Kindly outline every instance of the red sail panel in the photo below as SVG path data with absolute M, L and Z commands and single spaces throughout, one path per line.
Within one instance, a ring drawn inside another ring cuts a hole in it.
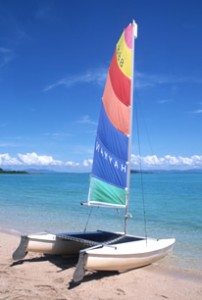
M 111 82 L 109 74 L 108 74 L 106 83 L 103 96 L 103 102 L 105 109 L 106 112 L 109 119 L 114 126 L 116 128 L 122 132 L 123 133 L 127 135 L 129 134 L 130 108 L 130 107 L 122 103 L 117 97 L 114 92 Z
M 116 52 L 113 56 L 111 64 L 109 69 L 109 73 L 111 82 L 114 92 L 118 98 L 121 102 L 128 106 L 130 105 L 131 97 L 131 79 L 130 79 L 126 76 L 123 74 L 118 65 L 116 57 Z

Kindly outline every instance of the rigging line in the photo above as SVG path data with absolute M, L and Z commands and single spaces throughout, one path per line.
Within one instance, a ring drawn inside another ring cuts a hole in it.
M 141 113 L 142 118 L 145 129 L 147 139 L 148 143 L 150 149 L 148 150 L 150 150 L 152 155 L 154 155 L 153 146 L 151 142 L 151 140 L 148 127 L 147 124 L 145 116 L 141 105 L 142 105 L 139 101 L 139 106 Z M 140 116 L 140 113 L 139 114 Z
M 89 224 L 90 218 L 92 214 L 93 208 L 92 206 L 90 209 L 90 212 L 89 212 L 87 220 L 85 225 L 84 232 L 86 232 L 88 224 Z
M 143 179 L 142 170 L 142 164 L 141 157 L 140 140 L 140 132 L 139 128 L 138 111 L 137 106 L 136 104 L 135 114 L 136 112 L 136 116 L 137 132 L 137 140 L 138 144 L 139 160 L 140 177 L 140 178 L 142 194 L 142 204 L 143 210 L 144 222 L 144 226 L 146 241 L 146 245 L 147 243 L 147 230 L 146 213 L 145 206 L 144 189 Z
M 158 167 L 157 163 L 156 162 L 154 157 L 155 155 L 154 148 L 151 141 L 151 131 L 149 131 L 148 124 L 146 121 L 145 114 L 144 115 L 144 110 L 142 108 L 142 104 L 143 103 L 139 102 L 139 109 L 141 112 L 141 119 L 143 120 L 143 124 L 145 129 L 146 136 L 148 144 L 148 147 L 152 156 L 153 164 L 153 166 Z M 140 111 L 139 114 L 140 116 Z

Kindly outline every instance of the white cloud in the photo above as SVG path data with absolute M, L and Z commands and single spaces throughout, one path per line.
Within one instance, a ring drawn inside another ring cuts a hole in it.
M 49 167 L 63 168 L 64 169 L 68 167 L 72 169 L 79 170 L 83 169 L 84 170 L 90 171 L 93 161 L 91 158 L 85 159 L 82 162 L 69 160 L 67 161 L 55 160 L 52 156 L 48 155 L 39 155 L 33 151 L 32 153 L 20 154 L 22 153 L 17 154 L 15 158 L 8 153 L 0 153 L 0 166 L 18 166 L 22 167 L 31 166 L 42 167 L 40 166 Z M 202 155 L 193 155 L 188 157 L 182 156 L 178 156 L 166 155 L 160 157 L 156 155 L 149 155 L 142 157 L 132 154 L 131 159 L 131 164 L 133 169 L 139 169 L 140 161 L 143 169 L 171 169 L 175 170 L 180 169 L 202 169 Z
M 78 84 L 84 83 L 89 84 L 91 83 L 101 85 L 104 83 L 106 76 L 106 72 L 107 72 L 105 68 L 96 68 L 98 69 L 91 70 L 87 70 L 86 72 L 69 76 L 63 78 L 54 83 L 49 85 L 46 87 L 45 87 L 43 91 L 46 92 L 55 88 L 59 86 L 71 87 Z
M 6 166 L 19 165 L 21 164 L 19 160 L 17 159 L 19 158 L 16 158 L 9 155 L 11 154 L 5 153 L 0 153 L 0 166 Z
M 132 155 L 131 159 L 132 165 L 133 168 L 138 167 L 140 163 L 140 159 L 143 168 L 148 168 L 159 169 L 157 168 L 164 169 L 181 169 L 198 168 L 202 168 L 202 155 L 194 155 L 189 157 L 177 156 L 166 155 L 161 157 L 159 157 L 156 155 L 145 156 L 141 158 L 138 156 Z
M 80 163 L 79 162 L 69 161 L 65 161 L 55 160 L 52 156 L 48 155 L 38 155 L 37 153 L 33 152 L 32 153 L 28 153 L 24 154 L 18 153 L 16 157 L 12 157 L 10 154 L 6 153 L 0 153 L 0 166 L 25 166 L 41 166 L 48 167 L 46 166 L 59 167 L 79 167 Z
M 20 145 L 13 143 L 0 142 L 0 146 L 1 148 L 6 147 L 17 147 Z
M 93 162 L 93 159 L 85 159 L 83 162 L 83 166 L 86 167 L 91 167 Z
M 165 104 L 171 103 L 173 100 L 171 99 L 164 99 L 157 101 L 157 103 L 162 105 Z
M 91 120 L 89 115 L 85 115 L 83 116 L 76 122 L 82 124 L 87 124 L 95 126 L 97 125 L 97 122 L 96 122 L 92 120 Z
M 202 84 L 202 78 L 193 77 L 189 76 L 181 76 L 173 74 L 169 75 L 170 74 L 151 74 L 135 71 L 135 88 L 140 89 L 145 88 L 149 88 L 165 84 L 176 84 L 187 83 Z M 43 91 L 46 92 L 51 90 L 60 86 L 71 87 L 81 83 L 92 84 L 90 83 L 101 85 L 103 86 L 106 79 L 107 68 L 102 67 L 88 70 L 82 73 L 75 74 L 67 76 L 45 87 Z M 171 102 L 168 100 L 162 100 L 162 103 Z
M 64 163 L 65 166 L 72 167 L 77 167 L 81 164 L 80 163 L 72 161 L 68 161 Z
M 202 114 L 202 109 L 199 109 L 192 111 L 192 113 L 197 114 Z
M 135 87 L 140 89 L 145 88 L 153 87 L 158 85 L 167 84 L 173 84 L 188 83 L 201 84 L 202 82 L 202 78 L 193 77 L 189 76 L 182 76 L 171 74 L 173 75 L 163 74 L 148 74 L 136 71 L 135 76 Z
M 4 47 L 0 47 L 0 68 L 5 66 L 6 65 L 14 58 L 14 54 L 12 50 Z
M 54 160 L 52 156 L 42 155 L 38 155 L 37 153 L 33 152 L 32 153 L 22 154 L 18 154 L 18 157 L 21 163 L 25 165 L 31 165 L 48 166 L 55 166 L 62 165 L 62 162 L 58 160 Z

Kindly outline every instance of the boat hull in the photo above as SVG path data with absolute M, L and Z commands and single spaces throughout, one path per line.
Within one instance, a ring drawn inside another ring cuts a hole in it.
M 98 232 L 80 233 L 68 233 L 56 235 L 57 234 L 43 233 L 30 235 L 23 237 L 19 246 L 13 255 L 13 259 L 16 260 L 22 259 L 28 252 L 34 252 L 55 255 L 62 255 L 64 256 L 81 254 L 85 256 L 85 262 L 82 262 L 82 266 L 85 270 L 94 271 L 116 271 L 121 272 L 145 266 L 157 261 L 171 252 L 176 239 L 160 239 L 158 240 L 150 238 L 145 238 L 108 232 L 96 231 Z M 114 242 L 103 242 L 103 240 L 111 236 L 113 236 Z M 96 245 L 89 248 L 88 242 L 98 243 Z M 117 243 L 117 235 L 119 240 Z
M 71 255 L 79 253 L 79 251 L 83 248 L 77 242 L 66 240 L 61 239 L 56 236 L 58 235 L 52 234 L 40 234 L 36 235 L 32 235 L 28 236 L 29 242 L 28 241 L 27 251 L 30 252 L 36 252 L 45 254 L 60 255 Z
M 28 252 L 34 252 L 43 254 L 58 255 L 75 255 L 79 253 L 79 251 L 85 247 L 84 245 L 81 245 L 76 242 L 62 239 L 58 238 L 56 234 L 44 233 L 37 233 L 39 234 L 34 234 L 26 236 L 21 236 L 21 240 L 19 245 L 18 247 L 13 254 L 13 259 L 15 260 L 19 260 L 24 258 Z
M 147 245 L 145 241 L 143 243 L 139 242 L 134 242 L 124 243 L 124 245 L 120 244 L 113 248 L 104 246 L 103 248 L 98 249 L 90 250 L 86 252 L 87 257 L 86 260 L 85 269 L 91 271 L 113 271 L 124 272 L 129 270 L 146 266 L 155 262 L 164 257 L 171 252 L 175 241 L 174 239 L 167 239 L 163 240 L 151 240 L 152 247 Z M 142 246 L 136 249 L 136 245 L 142 243 Z M 127 253 L 129 248 L 131 248 L 130 253 Z M 124 254 L 124 249 L 126 249 Z

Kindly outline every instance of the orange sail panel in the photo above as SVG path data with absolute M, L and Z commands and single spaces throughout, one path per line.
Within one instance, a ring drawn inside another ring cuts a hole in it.
M 121 131 L 123 133 L 127 135 L 129 134 L 129 130 L 130 112 L 130 107 L 127 106 L 120 101 L 115 94 L 112 86 L 109 74 L 108 74 L 106 83 L 103 96 L 103 102 L 107 115 L 114 127 Z

